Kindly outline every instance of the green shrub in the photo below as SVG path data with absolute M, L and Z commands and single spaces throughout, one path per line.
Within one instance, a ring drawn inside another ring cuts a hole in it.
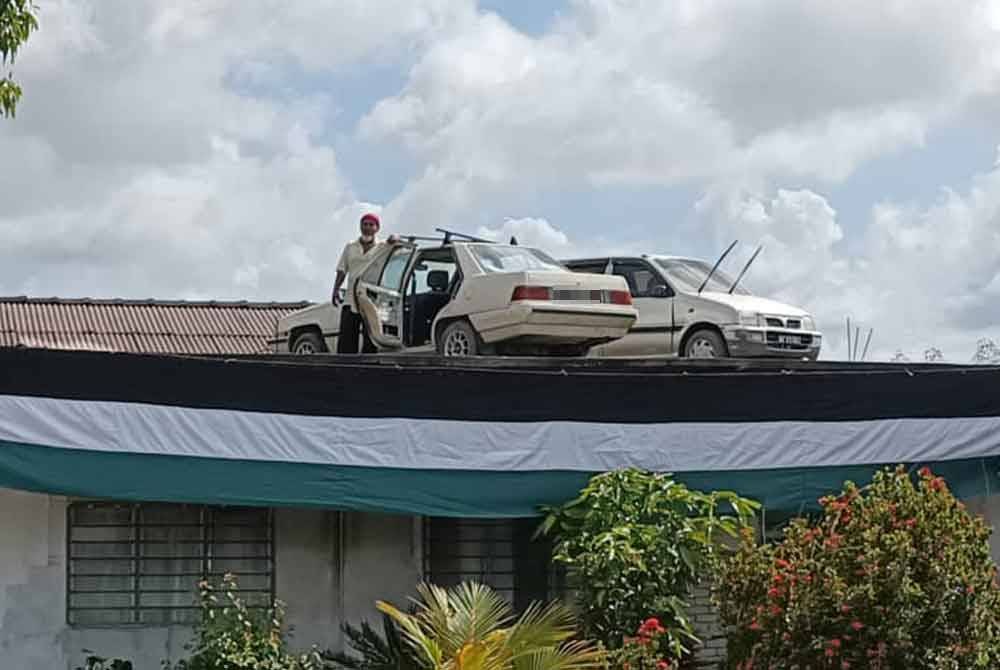
M 822 498 L 823 513 L 816 524 L 802 519 L 792 521 L 780 543 L 758 547 L 748 533 L 737 552 L 722 563 L 716 594 L 723 622 L 728 628 L 728 667 L 740 669 L 762 668 L 785 669 L 826 668 L 946 670 L 1000 667 L 1000 593 L 989 545 L 990 530 L 981 519 L 971 517 L 949 491 L 944 481 L 923 468 L 916 484 L 903 467 L 878 472 L 870 486 L 861 489 L 848 482 L 839 496 Z
M 75 668 L 75 670 L 133 670 L 133 664 L 129 660 L 118 658 L 111 659 L 98 656 L 89 650 L 85 649 L 84 652 L 90 654 L 85 658 L 84 666 Z
M 179 661 L 172 670 L 315 670 L 323 667 L 323 661 L 315 649 L 306 654 L 294 655 L 287 650 L 283 603 L 276 601 L 267 610 L 253 610 L 239 597 L 237 579 L 228 573 L 221 583 L 221 595 L 207 580 L 199 583 L 201 619 L 195 630 L 195 640 L 187 647 L 192 653 L 190 659 Z M 170 669 L 170 664 L 165 662 L 164 667 Z
M 686 597 L 708 569 L 722 537 L 736 535 L 741 527 L 745 527 L 758 505 L 729 492 L 704 493 L 688 489 L 668 476 L 629 469 L 594 476 L 575 501 L 550 511 L 539 532 L 555 536 L 554 560 L 567 568 L 569 579 L 576 593 L 584 637 L 598 640 L 609 649 L 616 650 L 651 616 L 661 622 L 666 631 L 656 639 L 656 657 L 678 659 L 686 655 L 696 639 L 686 611 Z

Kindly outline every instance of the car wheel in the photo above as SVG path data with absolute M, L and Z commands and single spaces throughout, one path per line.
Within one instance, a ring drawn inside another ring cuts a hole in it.
M 471 324 L 464 320 L 450 322 L 443 330 L 437 346 L 439 354 L 448 357 L 464 357 L 475 356 L 479 354 L 479 338 Z
M 320 335 L 316 332 L 308 331 L 297 336 L 293 343 L 291 350 L 295 355 L 307 355 L 321 353 L 326 351 L 325 345 Z
M 728 350 L 723 339 L 716 331 L 708 329 L 699 329 L 692 334 L 688 339 L 685 345 L 683 354 L 685 358 L 723 358 L 728 357 Z

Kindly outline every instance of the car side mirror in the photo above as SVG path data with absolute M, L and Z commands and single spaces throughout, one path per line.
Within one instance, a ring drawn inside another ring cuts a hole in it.
M 664 284 L 657 284 L 650 288 L 649 292 L 652 297 L 663 298 L 671 296 L 671 292 L 668 286 Z

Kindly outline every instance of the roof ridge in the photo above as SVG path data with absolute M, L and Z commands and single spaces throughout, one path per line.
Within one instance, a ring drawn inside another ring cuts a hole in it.
M 198 300 L 166 299 L 92 298 L 88 297 L 76 298 L 46 297 L 31 297 L 22 295 L 20 296 L 0 296 L 0 304 L 49 304 L 53 305 L 150 306 L 194 307 L 219 307 L 255 309 L 304 307 L 315 303 L 308 301 L 258 301 L 236 300 Z

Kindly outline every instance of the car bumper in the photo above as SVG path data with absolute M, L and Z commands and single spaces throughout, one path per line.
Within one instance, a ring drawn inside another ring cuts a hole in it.
M 493 343 L 514 339 L 541 343 L 562 344 L 574 344 L 611 341 L 623 337 L 638 318 L 633 308 L 607 305 L 584 306 L 526 302 L 514 305 L 506 309 L 469 316 L 484 342 Z
M 814 361 L 818 356 L 822 345 L 822 334 L 816 331 L 807 331 L 792 329 L 769 328 L 742 326 L 725 326 L 723 332 L 730 354 L 734 357 L 762 357 L 807 358 Z

